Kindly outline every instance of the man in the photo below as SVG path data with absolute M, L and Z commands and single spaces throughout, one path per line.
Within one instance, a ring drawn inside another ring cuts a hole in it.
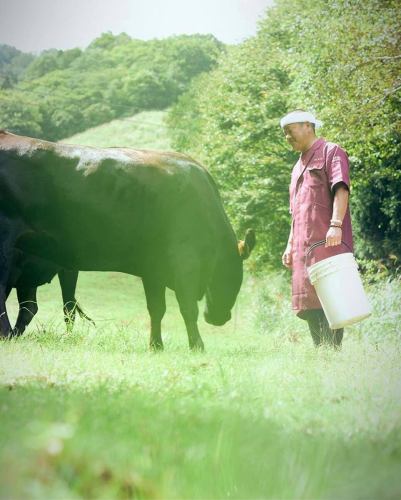
M 343 336 L 343 329 L 331 330 L 314 288 L 308 278 L 306 267 L 325 258 L 353 250 L 351 221 L 348 203 L 350 185 L 348 156 L 338 145 L 316 136 L 315 130 L 323 124 L 311 113 L 300 109 L 283 116 L 280 123 L 286 139 L 294 150 L 301 153 L 299 158 L 292 171 L 290 187 L 290 212 L 292 216 L 292 224 L 287 246 L 281 259 L 285 266 L 292 269 L 292 307 L 298 317 L 307 321 L 315 347 L 325 343 L 340 348 Z M 311 245 L 323 240 L 323 245 L 310 249 Z

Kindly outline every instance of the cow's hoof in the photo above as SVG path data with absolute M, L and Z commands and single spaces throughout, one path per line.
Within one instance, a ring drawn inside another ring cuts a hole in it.
M 1 334 L 0 336 L 0 340 L 7 341 L 19 336 L 20 334 L 14 330 L 12 330 L 7 334 Z
M 164 350 L 164 346 L 162 342 L 160 342 L 152 341 L 150 344 L 150 349 L 155 352 L 159 352 Z
M 204 345 L 202 341 L 199 341 L 190 346 L 191 351 L 194 352 L 204 352 L 205 348 L 204 349 Z
M 13 338 L 22 336 L 25 331 L 25 327 L 26 328 L 24 325 L 20 326 L 19 326 L 16 325 L 12 330 L 10 336 Z

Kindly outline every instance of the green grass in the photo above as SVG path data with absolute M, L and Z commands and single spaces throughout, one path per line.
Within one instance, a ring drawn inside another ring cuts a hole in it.
M 347 330 L 342 352 L 313 348 L 305 323 L 294 317 L 289 308 L 288 284 L 282 275 L 246 279 L 232 321 L 220 329 L 208 326 L 200 319 L 200 329 L 206 345 L 206 354 L 191 354 L 188 349 L 185 329 L 172 293 L 168 293 L 168 310 L 164 322 L 165 352 L 155 354 L 148 351 L 148 318 L 140 280 L 117 273 L 80 273 L 77 295 L 83 308 L 97 323 L 96 328 L 79 319 L 72 333 L 65 333 L 57 281 L 39 289 L 39 312 L 26 336 L 1 345 L 1 481 L 3 498 L 376 498 L 398 498 L 401 493 L 401 375 L 399 331 L 401 284 L 395 281 L 375 285 L 370 291 L 375 313 L 371 319 Z M 16 314 L 15 296 L 10 303 L 11 316 Z M 388 316 L 383 325 L 383 310 Z
M 164 122 L 167 111 L 146 111 L 124 119 L 117 119 L 110 122 L 87 130 L 81 133 L 65 139 L 61 142 L 102 147 L 108 147 L 121 146 L 142 149 L 171 150 L 169 137 Z

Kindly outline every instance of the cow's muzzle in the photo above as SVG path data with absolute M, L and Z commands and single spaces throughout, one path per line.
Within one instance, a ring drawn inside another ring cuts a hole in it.
M 216 326 L 221 326 L 231 319 L 231 313 L 227 313 L 229 314 L 224 316 L 219 316 L 219 317 L 211 315 L 208 311 L 204 311 L 204 318 L 207 323 Z

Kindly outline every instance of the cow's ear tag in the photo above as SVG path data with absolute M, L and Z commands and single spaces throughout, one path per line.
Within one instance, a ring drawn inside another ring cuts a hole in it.
M 246 253 L 245 242 L 243 240 L 239 240 L 238 243 L 238 248 L 240 257 L 244 259 L 245 257 L 244 257 Z
M 255 232 L 253 229 L 248 229 L 245 236 L 245 240 L 240 240 L 238 243 L 238 248 L 240 257 L 244 260 L 248 258 L 250 255 L 256 243 L 256 239 Z

